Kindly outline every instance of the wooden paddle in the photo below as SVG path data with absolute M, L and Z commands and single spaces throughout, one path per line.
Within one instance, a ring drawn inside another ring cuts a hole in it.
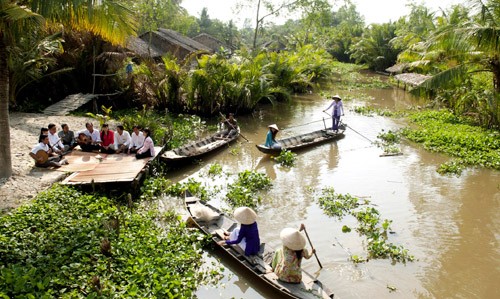
M 311 249 L 315 249 L 314 248 L 308 234 L 304 224 L 301 224 L 301 230 L 304 230 L 306 236 L 308 240 L 311 247 Z M 314 253 L 315 257 L 321 269 L 322 267 L 323 269 L 321 262 L 320 262 L 318 257 L 315 251 Z
M 229 122 L 228 123 L 231 127 L 233 129 L 237 130 L 227 119 L 220 111 L 219 113 L 223 118 L 225 122 Z M 243 133 L 242 135 L 240 131 L 239 135 L 243 138 L 248 142 L 250 141 L 244 136 L 243 137 Z

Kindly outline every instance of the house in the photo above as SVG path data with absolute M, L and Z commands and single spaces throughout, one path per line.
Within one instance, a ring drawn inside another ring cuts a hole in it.
M 170 29 L 161 28 L 155 31 L 152 31 L 141 34 L 138 38 L 130 38 L 126 47 L 142 56 L 147 57 L 158 58 L 168 53 L 171 54 L 179 60 L 183 60 L 189 55 L 194 52 L 198 52 L 213 53 L 214 51 L 210 48 L 190 38 Z
M 229 50 L 233 50 L 225 44 L 225 43 L 214 37 L 210 35 L 205 33 L 202 33 L 192 38 L 194 40 L 208 47 L 213 51 L 217 53 L 218 52 L 223 48 Z

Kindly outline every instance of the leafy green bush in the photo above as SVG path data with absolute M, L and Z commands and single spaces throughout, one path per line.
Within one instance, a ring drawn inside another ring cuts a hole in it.
M 465 120 L 454 115 L 448 111 L 442 110 L 440 111 L 425 111 L 412 114 L 409 119 L 417 126 L 407 127 L 401 131 L 402 135 L 415 142 L 422 144 L 424 148 L 435 152 L 444 153 L 456 158 L 454 161 L 440 167 L 439 172 L 444 173 L 452 172 L 459 175 L 464 167 L 477 165 L 498 170 L 500 170 L 500 132 L 492 130 L 488 130 L 475 126 L 471 125 Z
M 324 188 L 318 200 L 320 206 L 327 215 L 341 219 L 348 214 L 357 218 L 358 224 L 356 231 L 367 238 L 367 250 L 370 258 L 390 258 L 395 261 L 405 262 L 414 260 L 413 256 L 409 254 L 409 251 L 402 246 L 398 246 L 387 242 L 387 231 L 389 230 L 392 220 L 385 219 L 382 223 L 380 217 L 380 212 L 375 208 L 370 206 L 359 209 L 361 205 L 358 199 L 348 194 L 343 195 L 335 193 L 334 188 Z M 370 260 L 356 255 L 351 255 L 351 260 L 355 263 L 359 263 Z M 345 225 L 341 228 L 343 233 L 348 233 L 352 230 Z M 369 205 L 369 201 L 365 201 L 363 205 Z
M 152 109 L 148 109 L 144 106 L 142 111 L 132 110 L 124 110 L 115 113 L 125 129 L 131 132 L 134 125 L 138 125 L 145 129 L 147 127 L 151 130 L 153 139 L 157 145 L 167 145 L 167 149 L 176 148 L 197 137 L 197 134 L 205 130 L 207 125 L 197 116 L 193 115 L 184 115 L 180 114 L 176 116 L 168 114 L 160 114 Z
M 282 150 L 279 155 L 280 156 L 274 157 L 273 158 L 274 160 L 283 166 L 290 167 L 294 166 L 295 162 L 297 158 L 297 154 L 294 153 L 288 150 Z
M 208 172 L 208 175 L 211 176 L 216 176 L 222 174 L 222 172 L 223 170 L 221 165 L 217 163 L 213 163 L 215 164 L 210 165 Z
M 267 189 L 272 186 L 271 180 L 266 174 L 253 171 L 245 170 L 245 171 L 238 173 L 238 179 L 236 183 L 237 184 L 245 187 L 252 191 Z
M 208 243 L 208 239 L 196 230 L 189 230 L 176 214 L 169 213 L 162 215 L 155 211 L 143 210 L 126 211 L 106 197 L 83 194 L 71 188 L 55 185 L 49 190 L 38 195 L 32 204 L 21 207 L 12 214 L 5 215 L 0 218 L 0 290 L 1 298 L 53 298 L 57 297 L 70 298 L 150 298 L 187 298 L 192 297 L 199 284 L 217 282 L 219 272 L 212 269 L 202 270 L 202 246 Z
M 253 171 L 245 170 L 245 171 L 238 173 L 238 179 L 232 184 L 228 185 L 228 192 L 226 195 L 227 200 L 231 206 L 236 207 L 243 206 L 256 207 L 261 200 L 260 196 L 256 193 L 257 191 L 270 188 L 272 185 L 270 178 L 267 175 Z

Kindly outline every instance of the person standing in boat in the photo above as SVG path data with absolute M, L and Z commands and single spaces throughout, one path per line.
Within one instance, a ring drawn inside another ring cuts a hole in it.
M 233 113 L 229 113 L 227 118 L 223 118 L 225 119 L 220 123 L 223 125 L 223 129 L 220 133 L 219 136 L 223 138 L 231 138 L 237 134 L 238 132 L 238 125 Z
M 219 245 L 229 245 L 238 244 L 244 251 L 246 256 L 255 255 L 259 253 L 260 247 L 260 241 L 258 228 L 256 220 L 257 216 L 255 212 L 251 208 L 247 207 L 238 207 L 234 212 L 234 217 L 237 221 L 241 223 L 240 227 L 233 230 L 229 236 L 225 236 L 225 240 L 219 241 Z
M 300 283 L 302 280 L 301 262 L 303 257 L 309 259 L 315 252 L 315 248 L 310 252 L 305 249 L 306 242 L 305 237 L 301 234 L 299 230 L 291 228 L 286 228 L 281 231 L 280 235 L 283 245 L 284 246 L 276 251 L 273 257 L 272 264 L 272 268 L 279 280 L 289 283 Z M 303 230 L 303 224 L 301 224 L 300 230 Z
M 332 97 L 333 101 L 323 112 L 333 107 L 331 115 L 332 119 L 332 130 L 338 132 L 338 130 L 340 122 L 340 117 L 344 115 L 344 111 L 343 107 L 342 100 L 339 95 L 335 95 L 333 96 Z
M 279 130 L 276 124 L 273 124 L 268 126 L 269 130 L 267 134 L 266 139 L 265 146 L 269 148 L 276 149 L 281 149 L 281 145 L 276 141 L 276 136 L 279 131 Z

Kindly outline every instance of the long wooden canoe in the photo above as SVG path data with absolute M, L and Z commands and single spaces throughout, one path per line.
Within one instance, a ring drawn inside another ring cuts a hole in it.
M 317 298 L 329 299 L 335 297 L 332 292 L 322 285 L 322 283 L 307 272 L 302 270 L 302 281 L 299 285 L 280 281 L 270 267 L 270 262 L 275 251 L 264 243 L 261 244 L 261 250 L 258 255 L 245 256 L 244 252 L 238 245 L 224 246 L 218 245 L 217 242 L 223 240 L 224 232 L 229 233 L 237 227 L 238 223 L 234 220 L 226 215 L 216 208 L 187 193 L 185 199 L 186 208 L 190 216 L 188 220 L 206 234 L 211 236 L 216 246 L 222 249 L 223 256 L 236 262 L 235 264 L 251 276 L 251 280 L 257 279 L 263 287 L 268 288 L 280 298 L 309 299 L 319 299 Z M 209 208 L 212 214 L 210 220 L 206 220 L 207 217 L 197 217 L 197 211 L 200 211 L 204 207 Z
M 210 136 L 187 144 L 178 148 L 171 150 L 165 152 L 161 157 L 162 160 L 168 163 L 178 162 L 179 161 L 198 158 L 210 152 L 216 151 L 224 146 L 229 144 L 236 140 L 239 136 L 239 132 L 231 138 L 223 138 L 217 137 L 219 133 L 214 134 Z
M 335 140 L 343 138 L 345 129 L 341 128 L 336 132 L 330 129 L 326 130 L 319 130 L 290 137 L 278 140 L 276 141 L 281 145 L 281 149 L 276 149 L 267 147 L 262 144 L 256 146 L 258 150 L 264 153 L 269 154 L 279 155 L 282 150 L 287 150 L 294 151 L 308 147 L 326 142 Z

